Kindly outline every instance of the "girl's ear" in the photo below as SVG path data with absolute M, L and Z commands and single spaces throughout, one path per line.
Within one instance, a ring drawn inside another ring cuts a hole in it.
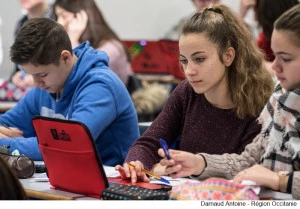
M 223 62 L 226 67 L 229 67 L 232 63 L 235 57 L 235 51 L 233 47 L 229 47 L 223 54 Z

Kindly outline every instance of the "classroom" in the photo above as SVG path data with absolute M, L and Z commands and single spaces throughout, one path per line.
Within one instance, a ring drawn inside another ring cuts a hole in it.
M 300 49 L 287 34 L 298 34 L 299 30 L 293 25 L 288 28 L 286 21 L 290 15 L 295 14 L 292 21 L 296 22 L 300 0 L 289 0 L 287 4 L 280 0 L 276 0 L 276 4 L 285 6 L 287 11 L 277 11 L 270 30 L 264 25 L 262 12 L 269 0 L 220 0 L 220 4 L 213 5 L 195 12 L 196 2 L 210 2 L 206 0 L 154 0 L 150 1 L 132 0 L 121 1 L 103 0 L 88 0 L 90 5 L 74 0 L 74 7 L 66 0 L 47 0 L 47 4 L 55 6 L 51 18 L 33 18 L 26 21 L 16 34 L 16 23 L 27 13 L 18 1 L 0 2 L 0 36 L 1 40 L 0 75 L 0 159 L 1 166 L 12 166 L 6 175 L 12 176 L 10 186 L 16 184 L 16 196 L 6 197 L 0 193 L 0 198 L 9 199 L 89 201 L 102 200 L 167 200 L 202 200 L 190 207 L 211 206 L 214 200 L 222 200 L 219 206 L 229 207 L 235 205 L 223 200 L 233 200 L 246 207 L 253 207 L 246 200 L 262 202 L 269 200 L 286 202 L 285 206 L 296 206 L 299 198 L 300 178 L 300 142 L 298 118 L 300 111 L 296 101 L 300 99 L 299 73 L 295 70 L 299 59 L 293 57 Z M 104 39 L 93 38 L 95 32 L 102 35 L 101 30 L 93 30 L 91 11 L 96 11 L 95 18 L 102 18 L 107 32 Z M 115 59 L 109 50 L 113 46 L 127 55 Z M 177 38 L 171 38 L 171 31 L 185 18 Z M 25 169 L 10 162 L 22 160 L 15 156 L 23 156 Z M 21 76 L 18 82 L 30 84 L 16 83 L 15 75 Z M 92 10 L 86 9 L 92 4 L 97 4 Z M 125 72 L 119 71 L 121 65 L 123 69 L 130 66 Z M 80 4 L 85 5 L 82 10 L 77 10 Z M 176 208 L 181 204 L 169 203 Z M 260 45 L 261 41 L 269 45 Z

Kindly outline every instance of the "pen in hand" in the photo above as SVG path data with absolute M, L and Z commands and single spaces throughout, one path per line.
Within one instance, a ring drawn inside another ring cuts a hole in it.
M 164 139 L 160 139 L 160 144 L 164 152 L 165 156 L 168 160 L 171 160 L 170 154 L 169 153 L 169 149 L 167 144 L 165 140 Z M 176 174 L 176 172 L 173 173 Z
M 169 149 L 167 144 L 165 140 L 164 139 L 160 139 L 160 144 L 164 152 L 167 159 L 170 160 L 171 158 L 169 153 Z
M 7 126 L 4 122 L 0 121 L 0 124 L 4 127 L 11 130 L 11 128 Z
M 23 133 L 23 132 L 18 130 L 18 129 L 11 128 L 6 124 L 2 121 L 0 119 L 0 123 L 1 125 L 9 130 L 10 130 L 11 134 L 10 134 L 6 136 L 10 138 L 13 137 L 22 137 Z
M 167 179 L 164 179 L 164 178 L 149 171 L 148 170 L 142 169 L 142 173 L 143 172 L 152 177 L 165 183 L 171 184 L 170 183 Z M 127 163 L 128 165 L 135 168 L 135 165 L 128 162 Z

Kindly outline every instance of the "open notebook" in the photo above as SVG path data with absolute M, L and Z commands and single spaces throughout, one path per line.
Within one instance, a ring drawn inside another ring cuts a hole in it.
M 108 181 L 97 149 L 88 128 L 83 123 L 75 121 L 66 120 L 51 118 L 40 116 L 35 116 L 32 121 L 37 137 L 40 150 L 44 161 L 51 186 L 57 189 L 63 190 L 75 193 L 82 194 L 93 197 L 100 198 L 103 190 L 109 186 Z

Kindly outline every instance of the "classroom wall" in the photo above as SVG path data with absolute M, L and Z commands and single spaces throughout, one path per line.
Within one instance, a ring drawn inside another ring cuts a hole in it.
M 149 1 L 143 0 L 96 0 L 105 17 L 111 26 L 122 39 L 150 39 L 155 40 L 160 39 L 171 26 L 175 24 L 180 18 L 192 13 L 194 9 L 192 2 L 189 0 L 153 0 Z M 13 64 L 9 58 L 9 49 L 13 42 L 13 36 L 15 24 L 21 16 L 21 9 L 18 0 L 2 0 L 0 3 L 0 16 L 2 20 L 0 31 L 2 38 L 3 51 L 4 53 L 2 65 L 0 67 L 0 78 L 9 78 L 11 72 L 13 68 Z M 230 6 L 237 11 L 239 7 L 239 0 L 222 0 L 223 3 Z M 48 0 L 50 3 L 54 1 Z

